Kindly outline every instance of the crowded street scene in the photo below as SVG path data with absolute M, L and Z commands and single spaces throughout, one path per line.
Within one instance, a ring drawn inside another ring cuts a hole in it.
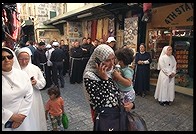
M 193 124 L 193 57 L 194 53 L 193 42 L 194 37 L 193 32 L 193 15 L 194 3 L 2 3 L 2 131 L 194 131 Z

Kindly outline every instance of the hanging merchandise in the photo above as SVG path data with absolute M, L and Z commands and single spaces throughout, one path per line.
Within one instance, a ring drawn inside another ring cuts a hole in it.
M 96 39 L 98 39 L 102 38 L 102 33 L 103 35 L 102 31 L 103 33 L 103 19 L 99 19 L 97 23 L 97 30 Z
M 84 34 L 83 37 L 88 37 L 88 25 L 87 21 L 83 21 L 85 22 L 82 22 L 82 26 Z
M 174 39 L 174 55 L 176 59 L 177 63 L 177 72 L 175 82 L 177 85 L 185 87 L 189 86 L 190 82 L 190 78 L 188 74 L 188 62 L 189 54 L 190 42 L 186 41 L 175 41 Z
M 19 23 L 18 14 L 19 14 L 16 10 L 16 3 L 6 3 L 8 4 L 2 3 L 2 25 L 3 37 L 4 35 L 3 40 L 6 41 L 6 46 L 12 49 L 14 48 L 14 42 L 16 42 L 18 37 L 18 31 L 19 25 L 18 27 Z
M 109 32 L 108 30 L 109 37 L 114 37 L 115 35 L 115 25 L 114 18 L 110 19 L 109 20 L 109 30 L 108 28 Z
M 138 24 L 138 17 L 133 17 L 129 18 L 125 18 L 125 21 L 124 28 L 125 26 L 124 31 L 124 44 L 128 46 L 131 45 L 131 47 L 135 52 L 137 49 L 137 44 L 136 46 L 137 42 Z
M 109 29 L 108 31 L 109 27 L 109 18 L 104 18 L 103 21 L 103 37 L 104 41 L 106 41 L 108 37 L 108 33 Z
M 91 37 L 91 29 L 92 21 L 88 21 L 87 23 L 87 27 L 88 33 L 87 31 L 88 35 L 87 37 Z
M 91 31 L 91 37 L 90 35 L 91 39 L 91 40 L 95 40 L 96 39 L 97 27 L 97 20 L 92 20 Z

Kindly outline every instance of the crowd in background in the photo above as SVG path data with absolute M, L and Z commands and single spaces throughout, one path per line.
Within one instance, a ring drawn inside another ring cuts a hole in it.
M 4 82 L 2 86 L 3 88 L 2 95 L 3 99 L 2 108 L 2 118 L 4 114 L 2 121 L 2 130 L 39 130 L 37 131 L 46 130 L 46 119 L 44 114 L 45 110 L 41 95 L 40 90 L 47 89 L 56 90 L 48 93 L 50 97 L 50 99 L 47 104 L 47 111 L 53 124 L 53 130 L 58 131 L 57 126 L 63 126 L 55 122 L 60 122 L 59 117 L 61 117 L 64 111 L 62 107 L 64 105 L 62 98 L 59 99 L 60 95 L 60 93 L 55 93 L 61 88 L 65 87 L 64 77 L 68 74 L 70 84 L 80 83 L 84 82 L 86 89 L 85 93 L 88 97 L 91 108 L 93 122 L 96 115 L 96 107 L 107 107 L 111 105 L 104 101 L 108 99 L 98 93 L 98 98 L 103 98 L 100 100 L 93 100 L 98 91 L 102 94 L 108 93 L 95 90 L 93 84 L 98 86 L 98 89 L 103 89 L 100 86 L 100 80 L 103 85 L 104 82 L 109 80 L 108 85 L 117 89 L 122 89 L 122 97 L 125 108 L 129 110 L 135 108 L 134 101 L 135 95 L 139 95 L 144 98 L 145 96 L 150 89 L 150 64 L 152 61 L 150 54 L 146 51 L 146 47 L 144 43 L 141 43 L 139 47 L 139 51 L 136 53 L 131 49 L 126 46 L 117 49 L 115 37 L 109 37 L 105 43 L 102 39 L 92 41 L 90 37 L 83 37 L 81 45 L 78 40 L 76 40 L 70 44 L 62 40 L 58 41 L 54 40 L 48 44 L 43 41 L 36 43 L 32 41 L 27 41 L 25 44 L 21 43 L 13 49 L 6 47 L 6 44 L 2 44 L 2 79 Z M 159 64 L 160 75 L 158 79 L 158 84 L 154 98 L 159 100 L 160 105 L 165 106 L 166 104 L 171 105 L 174 99 L 174 81 L 176 66 L 175 58 L 171 54 L 172 50 L 171 47 L 165 47 L 159 60 Z M 9 101 L 4 100 L 11 94 L 6 91 L 15 89 L 13 88 L 19 88 L 18 94 L 20 97 L 14 96 L 16 97 Z M 31 127 L 25 127 L 23 128 L 21 124 L 26 121 L 28 125 L 29 118 L 35 122 L 31 124 Z M 18 101 L 19 109 L 16 109 L 12 106 L 6 105 L 12 103 L 13 100 Z M 53 108 L 58 108 L 58 113 L 54 113 L 54 110 L 50 110 L 49 102 L 55 107 Z M 11 122 L 12 128 L 16 128 L 18 129 L 4 128 L 7 122 Z M 120 65 L 120 72 L 113 71 L 116 64 Z M 20 90 L 26 90 L 27 85 L 33 90 L 19 93 Z M 18 83 L 16 84 L 11 75 L 16 75 Z M 24 76 L 20 75 L 21 69 L 28 74 Z M 20 83 L 24 83 L 24 78 L 28 79 L 25 85 L 18 85 Z M 21 109 L 21 114 L 16 113 L 23 107 L 19 105 L 24 105 L 25 110 Z M 23 104 L 20 102 L 22 95 L 25 102 L 27 103 Z M 59 98 L 58 103 L 54 103 L 55 98 Z M 111 102 L 114 107 L 119 104 Z M 119 94 L 118 92 L 109 94 L 112 95 Z M 97 57 L 100 62 L 95 61 Z M 114 84 L 115 81 L 117 83 L 118 87 Z M 16 63 L 20 66 L 15 67 Z M 164 82 L 164 85 L 159 83 L 162 83 L 160 81 Z M 61 107 L 57 107 L 56 105 L 61 105 Z M 100 104 L 95 102 L 100 101 Z M 170 87 L 167 86 L 169 82 Z M 118 98 L 114 98 L 115 101 Z

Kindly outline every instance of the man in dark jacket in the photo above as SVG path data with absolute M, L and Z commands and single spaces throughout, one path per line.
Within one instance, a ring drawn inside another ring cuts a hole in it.
M 34 64 L 38 66 L 42 71 L 44 75 L 44 76 L 46 79 L 46 85 L 44 89 L 50 87 L 52 84 L 52 82 L 48 74 L 47 57 L 46 59 L 45 50 L 45 44 L 44 42 L 40 42 L 37 47 L 37 48 L 34 53 Z
M 59 87 L 58 81 L 58 77 L 59 77 L 61 86 L 61 88 L 64 88 L 64 85 L 65 81 L 64 83 L 63 70 L 63 63 L 65 59 L 63 58 L 65 58 L 65 54 L 63 50 L 59 48 L 61 47 L 60 46 L 58 42 L 53 42 L 53 44 L 52 44 L 55 49 L 52 53 L 51 56 L 50 60 L 53 64 L 52 71 L 53 81 L 55 85 Z

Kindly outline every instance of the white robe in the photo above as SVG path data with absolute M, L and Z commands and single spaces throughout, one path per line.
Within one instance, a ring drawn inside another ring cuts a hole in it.
M 169 101 L 173 102 L 173 101 L 175 97 L 175 77 L 171 78 L 169 78 L 169 75 L 172 73 L 176 74 L 176 61 L 173 55 L 169 56 L 165 55 L 163 57 L 162 55 L 159 61 L 160 70 L 156 87 L 155 93 L 154 95 L 155 99 L 158 99 L 158 101 Z
M 13 71 L 7 72 L 2 71 L 2 131 L 30 131 L 34 130 L 34 121 L 29 119 L 31 115 L 30 113 L 31 105 L 32 107 L 33 95 L 33 89 L 29 78 L 27 74 L 21 70 L 14 68 L 11 70 Z M 23 122 L 19 127 L 15 129 L 9 128 L 4 128 L 5 123 L 7 122 L 14 113 L 19 113 L 25 115 L 26 117 Z M 13 88 L 10 87 L 13 86 Z
M 44 105 L 41 94 L 40 89 L 43 89 L 45 87 L 46 83 L 46 81 L 44 77 L 42 72 L 41 72 L 40 68 L 35 65 L 34 65 L 30 63 L 26 66 L 26 67 L 21 70 L 25 71 L 29 76 L 29 79 L 33 76 L 36 81 L 37 81 L 36 85 L 33 86 L 33 94 L 34 100 L 33 102 L 31 111 L 34 115 L 34 119 L 36 123 L 37 127 L 35 131 L 47 131 L 47 125 L 45 115 L 45 110 Z

